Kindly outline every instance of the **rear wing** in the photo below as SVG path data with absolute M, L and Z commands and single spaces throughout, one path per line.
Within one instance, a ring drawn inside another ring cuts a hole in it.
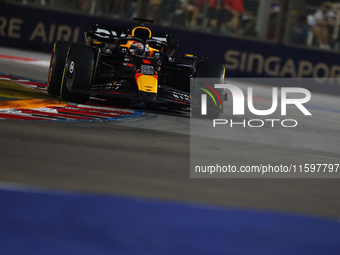
M 133 29 L 116 26 L 102 24 L 96 23 L 87 23 L 85 26 L 85 33 L 86 41 L 88 41 L 89 37 L 97 41 L 111 44 L 115 44 L 116 40 L 122 38 L 131 37 Z M 172 49 L 178 49 L 179 37 L 180 36 L 167 33 L 157 32 L 152 31 L 151 39 L 154 39 L 168 44 L 168 47 Z

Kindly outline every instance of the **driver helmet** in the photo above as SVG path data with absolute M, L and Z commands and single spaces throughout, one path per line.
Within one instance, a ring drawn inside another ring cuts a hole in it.
M 142 53 L 143 49 L 144 49 L 144 45 L 141 43 L 137 41 L 132 41 L 130 46 L 129 49 L 132 54 L 135 55 Z

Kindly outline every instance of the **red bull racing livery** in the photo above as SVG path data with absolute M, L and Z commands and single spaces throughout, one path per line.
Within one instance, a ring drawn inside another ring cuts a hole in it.
M 219 77 L 218 83 L 224 83 L 224 68 L 222 64 L 210 62 L 205 58 L 200 58 L 190 54 L 184 54 L 179 57 L 173 55 L 177 50 L 179 40 L 178 36 L 168 33 L 152 31 L 144 24 L 149 20 L 139 19 L 134 19 L 142 24 L 133 28 L 128 28 L 92 23 L 87 25 L 85 30 L 86 44 L 57 41 L 54 46 L 51 58 L 47 90 L 52 95 L 61 96 L 64 100 L 77 103 L 85 103 L 92 96 L 124 101 L 142 105 L 163 106 L 170 108 L 178 109 L 191 107 L 193 109 L 200 109 L 200 96 L 202 92 L 191 78 L 200 78 Z M 209 86 L 213 91 L 212 95 L 217 95 L 219 104 L 208 104 L 208 108 L 218 117 L 223 112 L 223 100 L 225 96 L 223 90 L 214 88 Z M 197 110 L 193 110 L 193 115 L 199 115 Z

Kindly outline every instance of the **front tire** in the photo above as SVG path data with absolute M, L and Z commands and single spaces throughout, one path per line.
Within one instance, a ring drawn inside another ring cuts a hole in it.
M 70 46 L 74 43 L 65 41 L 65 42 L 61 41 L 57 41 L 54 45 L 51 56 L 48 79 L 47 88 L 47 92 L 52 95 L 59 96 L 60 96 L 60 92 L 63 75 L 63 71 L 65 66 L 65 62 L 68 51 L 70 47 Z
M 92 80 L 96 63 L 97 53 L 95 48 L 80 44 L 75 44 L 71 46 L 68 54 L 65 65 L 62 84 L 60 93 L 63 99 L 67 101 L 82 104 L 86 103 L 88 100 L 90 95 L 85 93 L 77 92 L 72 90 L 83 89 L 88 90 Z

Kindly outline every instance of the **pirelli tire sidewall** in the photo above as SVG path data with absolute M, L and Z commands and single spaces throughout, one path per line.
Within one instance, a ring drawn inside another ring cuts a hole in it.
M 94 68 L 95 69 L 97 57 L 97 49 L 92 47 L 81 44 L 75 44 L 70 47 L 66 60 L 63 76 L 63 80 L 61 90 L 61 95 L 63 99 L 70 102 L 81 103 L 86 103 L 91 95 L 84 93 L 73 91 L 81 88 L 82 89 L 89 89 L 91 82 L 92 84 L 93 79 L 92 79 L 95 72 Z
M 59 96 L 60 94 L 61 85 L 62 81 L 66 58 L 68 51 L 70 47 L 73 43 L 71 42 L 65 41 L 57 41 L 54 45 L 51 55 L 51 58 L 49 70 L 47 88 L 47 92 L 52 95 Z
M 193 117 L 201 118 L 216 119 L 223 113 L 223 109 L 224 97 L 223 89 L 215 89 L 214 86 L 216 84 L 224 84 L 225 67 L 220 63 L 207 61 L 203 62 L 204 61 L 197 63 L 196 70 L 194 74 L 194 78 L 193 86 L 191 90 L 192 97 L 200 103 L 193 105 L 191 113 Z M 201 95 L 207 93 L 204 91 L 208 91 L 211 95 L 207 95 L 207 115 L 201 115 Z M 210 81 L 210 84 L 206 84 L 206 81 Z M 201 84 L 200 80 L 204 81 Z

